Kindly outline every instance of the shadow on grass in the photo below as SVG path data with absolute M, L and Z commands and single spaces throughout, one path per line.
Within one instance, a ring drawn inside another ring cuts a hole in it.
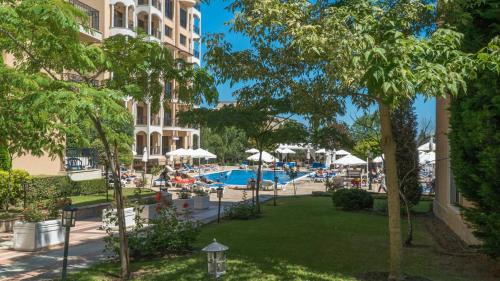
M 248 259 L 235 257 L 228 260 L 228 268 L 223 280 L 306 280 L 329 281 L 354 281 L 359 279 L 341 274 L 316 272 L 307 267 L 299 265 L 287 263 L 281 260 L 266 258 L 257 262 Z M 134 263 L 133 266 L 136 270 L 133 275 L 134 280 L 156 281 L 171 280 L 213 280 L 207 273 L 207 263 L 204 253 L 197 253 L 196 255 L 189 257 L 141 262 Z M 114 280 L 118 275 L 117 264 L 109 264 L 94 271 L 90 275 L 82 274 L 78 276 L 78 280 L 83 281 L 103 280 L 98 278 L 109 280 Z M 88 280 L 85 276 L 89 276 Z

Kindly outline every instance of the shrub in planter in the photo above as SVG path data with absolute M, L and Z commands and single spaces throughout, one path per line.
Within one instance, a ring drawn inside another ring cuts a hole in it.
M 373 206 L 373 198 L 370 193 L 364 190 L 358 189 L 341 189 L 334 192 L 332 196 L 333 205 L 338 208 L 345 210 L 358 210 L 372 208 Z

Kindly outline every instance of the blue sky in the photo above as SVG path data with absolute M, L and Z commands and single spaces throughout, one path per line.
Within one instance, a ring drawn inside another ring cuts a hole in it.
M 219 0 L 211 0 L 209 4 L 202 4 L 202 30 L 203 34 L 212 33 L 224 33 L 228 41 L 232 44 L 234 49 L 245 49 L 250 47 L 247 39 L 242 35 L 229 32 L 229 28 L 225 23 L 229 21 L 233 17 L 232 13 L 225 9 L 229 1 Z M 415 104 L 419 123 L 428 122 L 430 121 L 432 125 L 431 128 L 434 128 L 435 118 L 435 99 L 426 100 L 422 97 L 418 97 Z M 235 100 L 232 96 L 233 89 L 226 84 L 218 86 L 219 96 L 220 101 Z M 339 116 L 339 120 L 345 121 L 349 124 L 353 122 L 353 116 L 359 115 L 355 107 L 351 105 L 348 105 L 348 113 L 344 116 Z M 204 52 L 204 45 L 203 47 L 202 52 Z

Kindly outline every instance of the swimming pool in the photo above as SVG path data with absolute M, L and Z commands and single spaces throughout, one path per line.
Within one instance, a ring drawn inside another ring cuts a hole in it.
M 257 177 L 255 171 L 251 170 L 233 170 L 227 171 L 203 175 L 208 179 L 225 183 L 231 185 L 247 185 L 248 180 L 253 177 L 255 180 Z M 285 184 L 291 181 L 290 177 L 283 171 L 276 171 L 276 175 L 278 178 L 278 184 Z M 263 180 L 269 180 L 274 181 L 274 171 L 264 170 L 262 175 Z M 302 177 L 308 173 L 302 172 L 297 173 L 297 178 Z

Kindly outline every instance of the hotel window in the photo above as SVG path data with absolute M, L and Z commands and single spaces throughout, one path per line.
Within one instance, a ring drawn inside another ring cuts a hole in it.
M 173 6 L 173 0 L 165 0 L 165 16 L 170 19 L 173 19 L 173 13 L 174 9 Z
M 181 8 L 180 11 L 180 24 L 183 28 L 187 29 L 187 10 L 183 8 Z
M 180 44 L 184 46 L 186 46 L 187 42 L 187 40 L 186 36 L 185 36 L 181 34 L 180 35 Z
M 173 32 L 172 28 L 168 27 L 170 26 L 165 25 L 164 28 L 164 35 L 170 38 L 172 38 L 172 32 Z
M 165 99 L 170 99 L 174 96 L 172 96 L 173 90 L 173 85 L 172 81 L 169 81 L 165 83 Z

